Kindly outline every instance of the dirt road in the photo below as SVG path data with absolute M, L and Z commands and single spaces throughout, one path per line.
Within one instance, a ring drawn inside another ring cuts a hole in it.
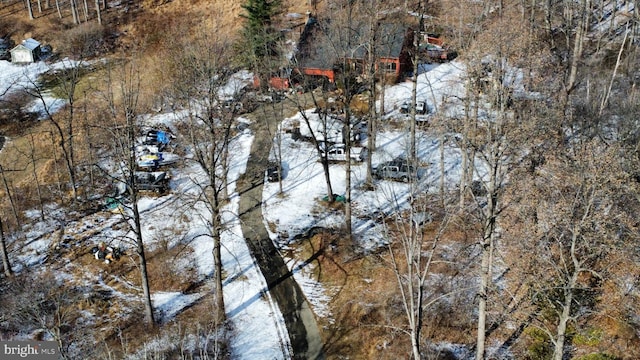
M 251 128 L 256 135 L 252 145 L 246 171 L 239 183 L 238 191 L 240 195 L 239 209 L 243 232 L 248 246 L 254 258 L 258 264 L 267 283 L 272 298 L 276 301 L 283 316 L 288 331 L 294 359 L 323 359 L 322 342 L 315 319 L 314 314 L 300 287 L 296 282 L 269 236 L 262 219 L 262 190 L 269 152 L 278 122 L 296 111 L 295 103 L 287 99 L 279 105 L 272 106 L 268 105 L 262 106 L 247 117 L 254 119 Z

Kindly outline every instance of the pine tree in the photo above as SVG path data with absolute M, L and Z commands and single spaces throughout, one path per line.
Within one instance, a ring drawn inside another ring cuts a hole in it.
M 273 19 L 281 12 L 281 0 L 247 0 L 242 7 L 246 12 L 240 16 L 246 20 L 241 33 L 242 37 L 238 47 L 239 60 L 246 67 L 254 68 L 259 64 L 278 55 L 277 42 L 280 36 L 278 31 L 273 25 Z

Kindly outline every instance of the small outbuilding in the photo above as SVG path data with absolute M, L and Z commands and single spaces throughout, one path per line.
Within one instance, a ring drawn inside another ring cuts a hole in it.
M 22 43 L 14 47 L 11 51 L 11 63 L 24 64 L 32 63 L 39 60 L 41 52 L 41 44 L 37 41 L 31 38 L 25 40 L 23 40 Z

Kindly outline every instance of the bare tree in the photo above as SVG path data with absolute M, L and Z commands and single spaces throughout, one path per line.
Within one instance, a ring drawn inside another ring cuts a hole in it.
M 32 332 L 42 331 L 56 342 L 61 359 L 72 359 L 78 347 L 82 347 L 83 336 L 72 331 L 80 314 L 76 305 L 81 299 L 81 293 L 72 287 L 67 287 L 51 275 L 24 272 L 10 282 L 8 288 L 3 291 L 1 297 L 3 305 L 1 311 L 4 318 L 9 319 L 11 326 Z
M 600 141 L 595 139 L 572 145 L 572 149 L 560 149 L 546 154 L 544 163 L 536 168 L 535 173 L 531 173 L 525 193 L 517 194 L 519 213 L 523 215 L 513 219 L 527 229 L 528 239 L 516 245 L 524 252 L 537 254 L 525 261 L 533 271 L 526 274 L 535 315 L 533 325 L 545 333 L 551 345 L 554 359 L 559 360 L 567 357 L 572 347 L 568 346 L 570 332 L 580 333 L 592 319 L 609 307 L 608 303 L 618 298 L 618 292 L 626 294 L 628 284 L 618 289 L 616 277 L 625 276 L 612 269 L 626 267 L 618 262 L 629 257 L 625 239 L 636 233 L 634 224 L 640 204 L 629 192 L 627 173 L 619 166 L 617 146 L 604 147 Z M 601 297 L 606 286 L 608 295 Z M 620 311 L 616 311 L 617 316 L 626 316 Z M 535 198 L 528 197 L 534 192 Z
M 221 252 L 222 242 L 221 236 L 225 226 L 222 216 L 223 207 L 228 199 L 228 179 L 230 148 L 235 129 L 233 124 L 241 103 L 240 98 L 243 84 L 239 83 L 227 69 L 228 64 L 224 49 L 229 45 L 225 41 L 211 36 L 207 31 L 203 31 L 198 38 L 180 47 L 180 53 L 176 55 L 175 62 L 179 64 L 175 74 L 176 78 L 172 92 L 177 102 L 185 107 L 185 115 L 182 119 L 185 127 L 184 139 L 191 145 L 194 162 L 202 169 L 206 176 L 206 181 L 195 180 L 202 191 L 199 201 L 203 202 L 210 213 L 208 224 L 213 242 L 213 254 L 216 314 L 216 321 L 223 322 L 226 318 L 222 283 L 223 273 Z
M 509 63 L 507 59 L 527 53 L 526 40 L 522 40 L 518 43 L 506 43 L 498 40 L 515 34 L 506 35 L 498 29 L 493 29 L 487 36 L 498 45 L 489 51 L 480 47 L 472 57 L 482 66 L 478 69 L 469 64 L 468 68 L 471 79 L 467 82 L 467 95 L 463 100 L 465 115 L 465 119 L 460 126 L 462 149 L 469 151 L 467 160 L 471 170 L 460 186 L 461 199 L 469 198 L 473 200 L 469 206 L 462 209 L 471 210 L 472 217 L 476 218 L 482 226 L 478 244 L 480 251 L 478 305 L 478 316 L 476 348 L 476 359 L 480 360 L 485 358 L 488 315 L 491 299 L 495 253 L 499 238 L 499 218 L 507 205 L 503 197 L 504 187 L 513 168 L 524 155 L 523 149 L 527 148 L 534 132 L 535 119 L 515 111 L 512 94 L 515 87 L 519 86 L 514 80 L 522 71 L 518 66 L 524 62 Z M 475 176 L 477 186 L 470 186 Z
M 107 169 L 101 169 L 116 183 L 125 184 L 129 202 L 127 210 L 121 213 L 133 234 L 132 240 L 135 245 L 135 251 L 138 256 L 145 318 L 145 322 L 150 325 L 155 324 L 152 302 L 151 297 L 140 211 L 138 205 L 138 198 L 139 189 L 136 175 L 137 165 L 136 140 L 139 133 L 139 128 L 137 122 L 139 96 L 141 83 L 140 74 L 137 63 L 124 63 L 118 68 L 108 68 L 104 97 L 111 122 L 105 130 L 111 135 L 113 156 L 116 161 L 116 172 L 112 172 Z
M 66 168 L 73 199 L 74 202 L 78 201 L 82 175 L 79 171 L 81 160 L 78 149 L 83 140 L 79 137 L 80 129 L 77 113 L 83 110 L 77 106 L 80 99 L 77 93 L 78 87 L 83 77 L 88 70 L 84 59 L 96 53 L 102 38 L 102 28 L 95 26 L 83 26 L 70 31 L 66 42 L 65 49 L 74 59 L 66 59 L 61 61 L 61 67 L 57 69 L 51 69 L 45 76 L 45 81 L 38 82 L 34 79 L 30 79 L 30 87 L 22 89 L 41 103 L 45 118 L 53 127 L 55 136 L 62 154 Z M 47 99 L 47 94 L 50 86 L 62 95 L 66 103 L 62 114 L 54 112 L 54 107 Z
M 53 72 L 54 83 L 59 86 L 64 93 L 68 102 L 67 108 L 67 116 L 62 116 L 55 114 L 51 106 L 47 101 L 47 91 L 42 85 L 35 82 L 35 80 L 31 82 L 31 88 L 24 90 L 34 97 L 42 104 L 45 117 L 54 128 L 56 137 L 64 159 L 74 202 L 78 200 L 78 181 L 77 176 L 75 146 L 75 110 L 74 106 L 75 102 L 75 90 L 80 80 L 80 70 L 77 65 L 70 61 L 66 61 L 64 67 L 59 71 Z
M 413 191 L 409 196 L 408 202 L 413 204 L 406 213 L 396 212 L 391 216 L 393 220 L 389 226 L 385 226 L 389 242 L 388 246 L 391 265 L 396 278 L 406 319 L 407 328 L 406 332 L 411 341 L 413 359 L 422 359 L 421 354 L 426 353 L 422 347 L 423 342 L 422 333 L 425 326 L 425 309 L 452 294 L 439 294 L 429 289 L 429 280 L 433 274 L 432 269 L 434 264 L 439 261 L 439 249 L 440 241 L 450 225 L 450 210 L 442 208 L 435 212 L 433 205 L 429 203 L 428 196 L 413 197 Z M 457 289 L 463 291 L 468 289 Z

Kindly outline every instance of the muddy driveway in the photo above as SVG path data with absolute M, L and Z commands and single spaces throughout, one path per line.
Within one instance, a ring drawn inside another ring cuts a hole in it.
M 238 191 L 240 195 L 239 214 L 246 242 L 254 258 L 258 264 L 267 283 L 271 296 L 276 302 L 283 316 L 288 331 L 294 359 L 322 359 L 322 342 L 315 319 L 314 314 L 300 287 L 296 282 L 281 256 L 271 240 L 263 222 L 262 213 L 262 197 L 263 183 L 267 166 L 269 151 L 278 123 L 286 116 L 290 116 L 296 109 L 295 104 L 290 100 L 285 99 L 281 105 L 266 105 L 257 109 L 249 117 L 253 119 L 251 128 L 255 134 L 255 138 L 252 144 L 245 174 L 238 183 Z

